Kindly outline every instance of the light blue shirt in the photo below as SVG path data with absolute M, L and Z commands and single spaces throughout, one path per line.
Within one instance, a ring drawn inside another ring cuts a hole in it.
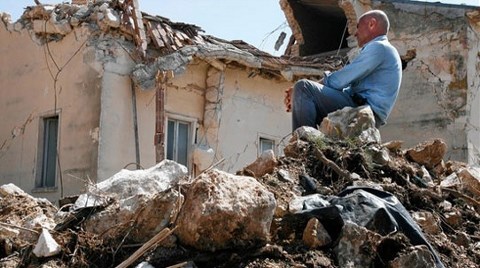
M 381 121 L 381 125 L 385 124 L 386 120 L 390 113 L 395 103 L 400 87 L 402 75 L 402 65 L 400 57 L 397 51 L 389 42 L 386 35 L 380 35 L 364 45 L 359 54 L 352 62 L 336 72 L 326 74 L 324 78 L 323 84 L 328 87 L 348 92 L 350 95 L 357 94 L 366 99 L 368 103 L 374 112 Z

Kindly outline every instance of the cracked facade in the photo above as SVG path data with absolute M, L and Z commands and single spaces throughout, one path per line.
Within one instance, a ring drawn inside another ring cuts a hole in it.
M 137 12 L 134 1 L 83 1 L 89 5 L 39 5 L 27 8 L 19 21 L 12 22 L 7 13 L 1 13 L 0 33 L 1 51 L 0 81 L 2 81 L 0 104 L 0 112 L 5 115 L 0 127 L 0 183 L 13 183 L 30 193 L 53 200 L 82 192 L 89 183 L 106 179 L 123 168 L 150 167 L 156 163 L 156 148 L 154 142 L 157 122 L 164 122 L 163 134 L 166 156 L 188 166 L 193 175 L 212 165 L 227 171 L 234 172 L 256 159 L 262 146 L 272 146 L 281 153 L 283 137 L 290 134 L 290 118 L 282 106 L 284 90 L 296 79 L 303 77 L 320 77 L 322 72 L 336 63 L 327 60 L 315 63 L 300 59 L 293 61 L 273 57 L 241 41 L 230 42 L 201 34 L 198 26 L 173 22 L 165 18 Z M 156 97 L 157 73 L 165 71 L 173 73 L 162 85 L 165 89 L 164 107 L 159 109 L 163 117 L 159 120 Z
M 354 56 L 357 49 L 353 36 L 357 17 L 368 9 L 377 8 L 384 10 L 391 19 L 390 41 L 398 48 L 404 62 L 404 76 L 400 97 L 387 125 L 381 129 L 383 140 L 405 140 L 405 148 L 432 138 L 443 138 L 449 146 L 447 158 L 478 163 L 480 133 L 479 102 L 479 13 L 470 7 L 411 3 L 400 1 L 300 1 L 279 0 L 293 33 L 284 58 L 273 57 L 241 41 L 227 41 L 201 34 L 198 26 L 174 22 L 162 17 L 136 12 L 133 1 L 111 2 L 77 1 L 89 5 L 40 5 L 28 7 L 19 22 L 12 22 L 5 13 L 1 13 L 0 34 L 2 64 L 0 68 L 0 113 L 5 115 L 0 127 L 0 183 L 14 183 L 28 192 L 54 200 L 81 192 L 90 181 L 96 182 L 107 178 L 123 168 L 150 167 L 156 162 L 155 134 L 157 122 L 164 122 L 165 153 L 186 163 L 194 175 L 212 165 L 233 173 L 255 160 L 262 149 L 273 146 L 280 155 L 284 140 L 290 133 L 290 115 L 284 111 L 283 102 L 284 90 L 299 78 L 320 79 L 324 71 L 338 69 L 345 58 Z M 156 108 L 157 74 L 169 70 L 173 75 L 164 80 L 165 96 L 161 121 Z M 45 144 L 55 143 L 50 152 L 59 156 L 53 162 L 44 163 L 50 156 Z M 46 179 L 52 164 L 55 168 L 53 182 Z M 134 21 L 141 22 L 142 27 L 135 27 Z M 311 11 L 319 10 L 321 17 Z
M 396 0 L 370 1 L 342 0 L 280 0 L 281 6 L 292 29 L 292 34 L 296 40 L 291 41 L 287 52 L 291 55 L 320 55 L 335 52 L 353 57 L 357 49 L 354 36 L 357 18 L 366 11 L 373 9 L 380 9 L 386 12 L 390 19 L 391 25 L 389 36 L 391 43 L 398 49 L 403 61 L 403 77 L 399 98 L 386 126 L 380 128 L 383 140 L 401 140 L 405 142 L 404 148 L 432 138 L 443 138 L 449 146 L 447 155 L 448 159 L 466 161 L 473 166 L 480 163 L 479 111 L 480 101 L 478 93 L 480 89 L 479 68 L 479 9 L 474 7 Z M 342 41 L 335 47 L 324 40 L 326 35 Z M 337 35 L 331 35 L 330 29 L 336 29 Z M 343 37 L 337 34 L 346 31 Z

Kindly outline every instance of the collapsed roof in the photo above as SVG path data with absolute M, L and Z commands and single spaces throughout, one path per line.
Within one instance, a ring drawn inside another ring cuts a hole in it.
M 172 21 L 162 16 L 154 16 L 139 11 L 135 1 L 125 1 L 113 0 L 111 1 L 98 1 L 84 5 L 68 4 L 64 3 L 55 5 L 42 4 L 26 7 L 25 11 L 17 22 L 11 23 L 8 14 L 2 13 L 2 20 L 10 31 L 19 31 L 24 28 L 32 30 L 35 38 L 41 43 L 57 41 L 73 31 L 75 27 L 87 26 L 94 32 L 100 31 L 106 34 L 121 34 L 125 39 L 133 41 L 137 47 L 137 55 L 145 64 L 157 61 L 156 65 L 149 65 L 155 69 L 168 70 L 173 66 L 158 65 L 159 58 L 174 54 L 185 58 L 182 65 L 187 65 L 194 57 L 199 58 L 215 66 L 229 65 L 245 68 L 253 75 L 260 75 L 264 77 L 291 81 L 302 77 L 317 78 L 323 76 L 324 70 L 334 70 L 340 68 L 342 64 L 342 57 L 335 56 L 313 57 L 284 56 L 276 57 L 264 52 L 241 40 L 227 41 L 213 36 L 202 34 L 203 30 L 196 25 Z M 138 77 L 137 84 L 144 81 L 145 77 Z M 152 79 L 156 73 L 148 73 L 148 79 Z

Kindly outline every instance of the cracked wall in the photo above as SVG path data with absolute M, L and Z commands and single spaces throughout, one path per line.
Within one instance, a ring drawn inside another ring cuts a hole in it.
M 176 53 L 157 58 L 152 66 L 144 66 L 128 29 L 120 25 L 118 16 L 106 3 L 99 3 L 92 8 L 65 5 L 29 7 L 19 21 L 11 23 L 5 14 L 1 12 L 0 35 L 2 64 L 0 70 L 1 87 L 0 112 L 8 116 L 0 124 L 0 183 L 14 183 L 29 193 L 55 201 L 63 197 L 80 193 L 90 182 L 97 183 L 125 168 L 134 169 L 138 163 L 141 168 L 153 166 L 156 160 L 154 140 L 156 118 L 154 80 L 157 70 L 173 70 L 176 75 L 165 83 L 165 114 L 169 118 L 192 122 L 194 136 L 191 147 L 213 148 L 213 158 L 204 155 L 201 160 L 204 167 L 220 160 L 226 160 L 215 167 L 231 172 L 237 171 L 257 158 L 259 137 L 273 139 L 278 147 L 277 153 L 281 153 L 283 138 L 291 133 L 290 115 L 283 110 L 284 90 L 292 84 L 281 78 L 259 73 L 262 62 L 257 56 L 229 45 L 204 45 L 184 47 Z M 35 179 L 41 169 L 39 165 L 42 153 L 41 140 L 42 132 L 40 126 L 44 116 L 55 115 L 59 115 L 57 182 L 56 187 L 35 189 Z M 135 135 L 135 122 L 138 127 L 138 141 Z M 158 54 L 153 48 L 149 53 Z
M 13 25 L 5 21 L 0 24 L 1 55 L 0 76 L 1 85 L 0 94 L 0 112 L 2 116 L 0 132 L 0 182 L 16 184 L 27 192 L 53 200 L 58 199 L 62 193 L 60 181 L 57 181 L 57 189 L 35 189 L 35 179 L 39 172 L 39 141 L 41 137 L 40 126 L 43 117 L 59 113 L 59 130 L 58 153 L 60 157 L 61 177 L 64 185 L 70 185 L 62 190 L 64 196 L 75 194 L 86 186 L 85 179 L 96 177 L 97 146 L 98 141 L 89 134 L 99 127 L 100 100 L 99 75 L 96 69 L 83 63 L 91 61 L 86 56 L 91 49 L 87 44 L 87 31 L 83 28 L 76 29 L 74 33 L 56 42 L 50 42 L 48 46 L 40 44 L 32 32 L 26 29 L 20 24 Z
M 291 133 L 291 114 L 285 112 L 283 104 L 284 92 L 291 84 L 287 82 L 282 82 L 274 80 L 267 80 L 257 76 L 250 77 L 248 72 L 231 68 L 227 68 L 225 72 L 225 76 L 222 106 L 221 124 L 218 134 L 218 138 L 221 142 L 222 157 L 226 160 L 219 166 L 224 170 L 231 172 L 235 172 L 254 161 L 259 156 L 258 147 L 258 143 L 259 137 L 267 138 L 275 141 L 277 147 L 276 155 L 281 153 Z
M 396 105 L 390 117 L 386 126 L 381 129 L 383 140 L 392 140 L 396 139 L 405 141 L 405 147 L 412 146 L 429 139 L 438 137 L 444 139 L 449 147 L 445 159 L 467 161 L 468 156 L 467 123 L 473 116 L 472 111 L 473 105 L 467 105 L 472 95 L 478 91 L 478 80 L 475 74 L 479 68 L 472 63 L 478 61 L 473 51 L 478 51 L 478 32 L 473 31 L 465 15 L 466 9 L 461 7 L 399 2 L 383 3 L 375 2 L 372 7 L 384 10 L 388 14 L 391 24 L 391 29 L 389 36 L 390 41 L 399 51 L 400 55 L 406 55 L 408 51 L 414 51 L 416 55 L 408 63 L 403 73 L 402 85 Z
M 258 156 L 258 143 L 259 137 L 273 139 L 278 146 L 277 153 L 281 153 L 283 146 L 283 138 L 291 133 L 290 114 L 285 112 L 283 108 L 283 102 L 284 90 L 291 84 L 285 81 L 269 80 L 251 74 L 248 69 L 230 66 L 214 67 L 201 60 L 196 59 L 187 69 L 185 73 L 176 76 L 169 84 L 167 88 L 166 112 L 172 114 L 172 108 L 177 107 L 177 113 L 197 120 L 198 129 L 195 143 L 192 148 L 197 172 L 215 164 L 217 168 L 230 172 L 236 172 L 246 165 L 254 161 Z M 185 102 L 182 106 L 189 109 L 178 110 L 179 105 L 178 100 L 182 94 Z M 176 105 L 167 106 L 175 101 Z
M 471 165 L 480 165 L 480 95 L 480 75 L 479 77 L 480 68 L 480 11 L 478 10 L 472 12 L 468 12 L 467 15 L 470 25 L 468 29 L 468 39 L 469 49 L 467 65 L 469 66 L 467 74 L 467 82 L 469 89 L 467 96 L 467 117 L 466 124 L 468 144 L 468 163 Z

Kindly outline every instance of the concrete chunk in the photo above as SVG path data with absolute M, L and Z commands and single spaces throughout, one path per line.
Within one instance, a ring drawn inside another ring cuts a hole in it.
M 441 162 L 447 150 L 447 146 L 445 142 L 440 139 L 435 139 L 432 141 L 420 144 L 413 148 L 407 150 L 406 155 L 411 159 L 421 165 L 424 165 L 426 168 L 431 169 Z
M 324 246 L 332 242 L 332 240 L 325 228 L 319 220 L 315 218 L 311 218 L 308 222 L 303 234 L 302 238 L 305 244 L 306 245 L 310 248 L 316 248 Z
M 368 142 L 381 143 L 380 131 L 375 126 L 375 117 L 369 105 L 365 105 L 354 108 L 350 107 L 346 107 L 340 110 L 330 113 L 322 122 L 319 129 L 328 137 L 338 139 L 357 138 L 363 142 L 370 143 Z
M 468 167 L 459 172 L 458 175 L 459 178 L 462 183 L 462 187 L 467 191 L 476 196 L 480 196 L 480 168 L 476 167 Z
M 270 173 L 272 173 L 274 169 L 278 164 L 278 162 L 273 151 L 274 150 L 267 150 L 261 154 L 259 158 L 258 158 L 252 163 L 246 167 L 245 166 L 244 171 L 249 171 L 253 173 L 256 178 L 262 177 L 264 175 Z
M 338 261 L 339 267 L 371 268 L 372 267 L 375 256 L 376 249 L 382 238 L 379 234 L 373 232 L 363 227 L 357 225 L 350 221 L 346 221 L 343 227 L 338 244 L 334 249 Z
M 34 249 L 33 248 L 33 253 L 38 257 L 48 257 L 53 256 L 59 253 L 60 253 L 61 249 L 60 245 L 54 240 L 50 233 L 46 229 L 42 229 L 42 232 Z
M 419 246 L 411 247 L 407 254 L 402 255 L 391 261 L 388 267 L 395 268 L 426 268 L 437 267 L 431 254 L 431 253 L 425 245 L 421 245 Z

